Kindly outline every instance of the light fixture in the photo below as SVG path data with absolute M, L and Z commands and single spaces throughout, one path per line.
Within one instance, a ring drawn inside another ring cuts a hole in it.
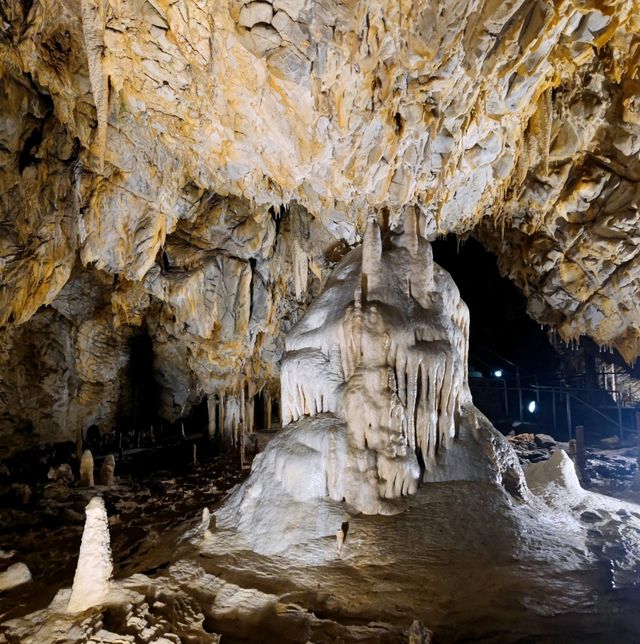
M 530 401 L 527 407 L 529 412 L 533 414 L 534 412 L 535 414 L 536 408 L 537 406 L 536 401 Z
M 496 369 L 493 373 L 493 375 L 497 378 L 501 378 L 503 375 L 503 371 L 500 369 Z

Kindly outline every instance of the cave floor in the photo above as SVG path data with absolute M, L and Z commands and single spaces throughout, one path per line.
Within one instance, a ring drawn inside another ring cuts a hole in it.
M 2 508 L 0 515 L 0 550 L 8 554 L 15 552 L 10 561 L 21 561 L 27 564 L 33 577 L 33 582 L 0 594 L 0 622 L 47 606 L 59 589 L 70 586 L 73 580 L 85 518 L 84 509 L 91 498 L 98 494 L 104 498 L 108 513 L 115 578 L 124 577 L 141 572 L 151 574 L 169 564 L 176 544 L 191 524 L 199 520 L 203 507 L 214 503 L 248 473 L 239 469 L 236 458 L 219 457 L 194 465 L 180 463 L 175 469 L 119 476 L 114 487 L 75 488 L 55 483 L 33 487 L 29 503 L 12 503 Z
M 203 641 L 244 642 L 409 641 L 409 626 L 417 619 L 434 632 L 436 642 L 638 642 L 640 631 L 640 506 L 597 495 L 568 513 L 557 509 L 542 511 L 513 501 L 501 488 L 478 482 L 435 483 L 422 488 L 406 511 L 393 517 L 357 515 L 350 523 L 344 547 L 338 554 L 335 538 L 325 537 L 294 546 L 278 556 L 261 556 L 250 550 L 236 533 L 201 526 L 202 507 L 215 508 L 226 491 L 246 475 L 233 460 L 220 458 L 176 472 L 157 472 L 138 477 L 122 477 L 116 487 L 90 490 L 51 485 L 34 494 L 28 508 L 3 508 L 0 526 L 0 547 L 28 565 L 35 580 L 0 596 L 0 641 L 17 642 L 78 641 Z M 119 592 L 136 593 L 137 600 L 116 598 L 110 608 L 83 614 L 83 636 L 77 636 L 78 620 L 54 609 L 56 592 L 71 585 L 82 531 L 84 506 L 96 492 L 104 496 L 109 514 L 116 580 Z M 158 632 L 178 632 L 178 640 L 146 638 L 151 623 Z M 171 616 L 153 616 L 154 606 L 168 604 L 167 596 L 173 597 Z M 102 639 L 93 633 L 107 628 L 125 639 Z M 123 604 L 135 609 L 118 613 Z
M 435 632 L 437 642 L 606 642 L 637 642 L 640 634 L 640 506 L 625 504 L 622 513 L 618 501 L 597 495 L 577 506 L 574 513 L 548 509 L 544 512 L 513 502 L 500 488 L 481 482 L 432 483 L 420 490 L 409 510 L 391 517 L 361 515 L 351 520 L 344 548 L 338 557 L 335 538 L 318 539 L 293 547 L 281 556 L 262 557 L 245 548 L 234 534 L 221 531 L 204 540 L 195 559 L 206 571 L 239 585 L 279 594 L 317 614 L 342 622 L 380 621 L 407 625 L 417 618 Z M 575 513 L 584 513 L 584 520 L 576 520 Z

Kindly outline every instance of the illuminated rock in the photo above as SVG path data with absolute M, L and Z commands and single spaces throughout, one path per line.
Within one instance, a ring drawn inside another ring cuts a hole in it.
M 82 487 L 94 487 L 94 462 L 92 454 L 90 450 L 85 450 L 82 454 L 80 465 L 80 472 L 79 485 Z
M 403 508 L 395 501 L 414 494 L 421 482 L 441 480 L 486 480 L 505 485 L 515 496 L 525 494 L 522 473 L 513 450 L 473 406 L 467 382 L 468 312 L 450 276 L 433 262 L 430 244 L 420 237 L 414 213 L 409 212 L 403 232 L 382 237 L 378 224 L 370 218 L 362 246 L 349 253 L 337 266 L 320 295 L 286 338 L 281 370 L 281 404 L 283 425 L 290 425 L 255 459 L 250 478 L 236 491 L 218 513 L 218 525 L 239 527 L 258 551 L 275 552 L 302 535 L 335 534 L 346 512 L 394 514 Z M 304 505 L 322 504 L 317 513 Z
M 110 590 L 113 567 L 111 555 L 110 539 L 107 514 L 104 502 L 101 497 L 94 497 L 85 508 L 86 518 L 75 575 L 67 609 L 70 612 L 80 612 L 104 602 Z

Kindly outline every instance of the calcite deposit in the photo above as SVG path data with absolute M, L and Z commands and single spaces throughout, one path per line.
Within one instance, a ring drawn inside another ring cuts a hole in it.
M 475 234 L 498 255 L 501 268 L 526 292 L 532 317 L 557 329 L 565 341 L 583 334 L 616 348 L 629 360 L 640 354 L 638 319 L 638 194 L 640 134 L 640 14 L 637 0 L 484 1 L 342 2 L 338 0 L 202 1 L 3 0 L 0 4 L 0 284 L 0 429 L 3 453 L 31 443 L 76 440 L 94 424 L 106 433 L 125 417 L 135 417 L 130 384 L 132 344 L 145 337 L 152 345 L 150 372 L 158 383 L 158 414 L 168 422 L 184 416 L 205 397 L 214 408 L 262 393 L 276 396 L 282 339 L 343 251 L 362 237 L 368 213 L 377 212 L 394 229 L 408 208 L 419 210 L 423 235 L 432 240 L 439 233 Z
M 104 500 L 100 497 L 93 497 L 85 509 L 86 518 L 75 575 L 68 603 L 67 610 L 72 613 L 85 611 L 89 608 L 102 604 L 106 599 L 109 593 L 113 569 L 108 521 Z
M 328 279 L 326 287 L 286 337 L 281 372 L 282 422 L 288 426 L 255 460 L 250 478 L 235 491 L 217 513 L 217 526 L 236 528 L 258 553 L 276 554 L 296 543 L 328 535 L 347 524 L 350 514 L 397 514 L 407 507 L 400 501 L 415 494 L 422 481 L 487 481 L 503 487 L 520 500 L 529 495 L 515 453 L 472 403 L 467 380 L 469 312 L 450 276 L 433 262 L 431 245 L 421 237 L 416 212 L 408 212 L 400 232 L 383 236 L 375 218 L 368 220 L 363 244 L 346 255 Z M 337 547 L 343 549 L 344 530 Z

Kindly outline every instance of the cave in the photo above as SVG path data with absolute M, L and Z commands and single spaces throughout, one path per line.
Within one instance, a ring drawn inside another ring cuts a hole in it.
M 636 0 L 550 2 L 273 0 L 78 2 L 0 0 L 0 642 L 224 642 L 403 642 L 414 644 L 468 642 L 630 642 L 640 640 L 640 139 L 640 3 Z

